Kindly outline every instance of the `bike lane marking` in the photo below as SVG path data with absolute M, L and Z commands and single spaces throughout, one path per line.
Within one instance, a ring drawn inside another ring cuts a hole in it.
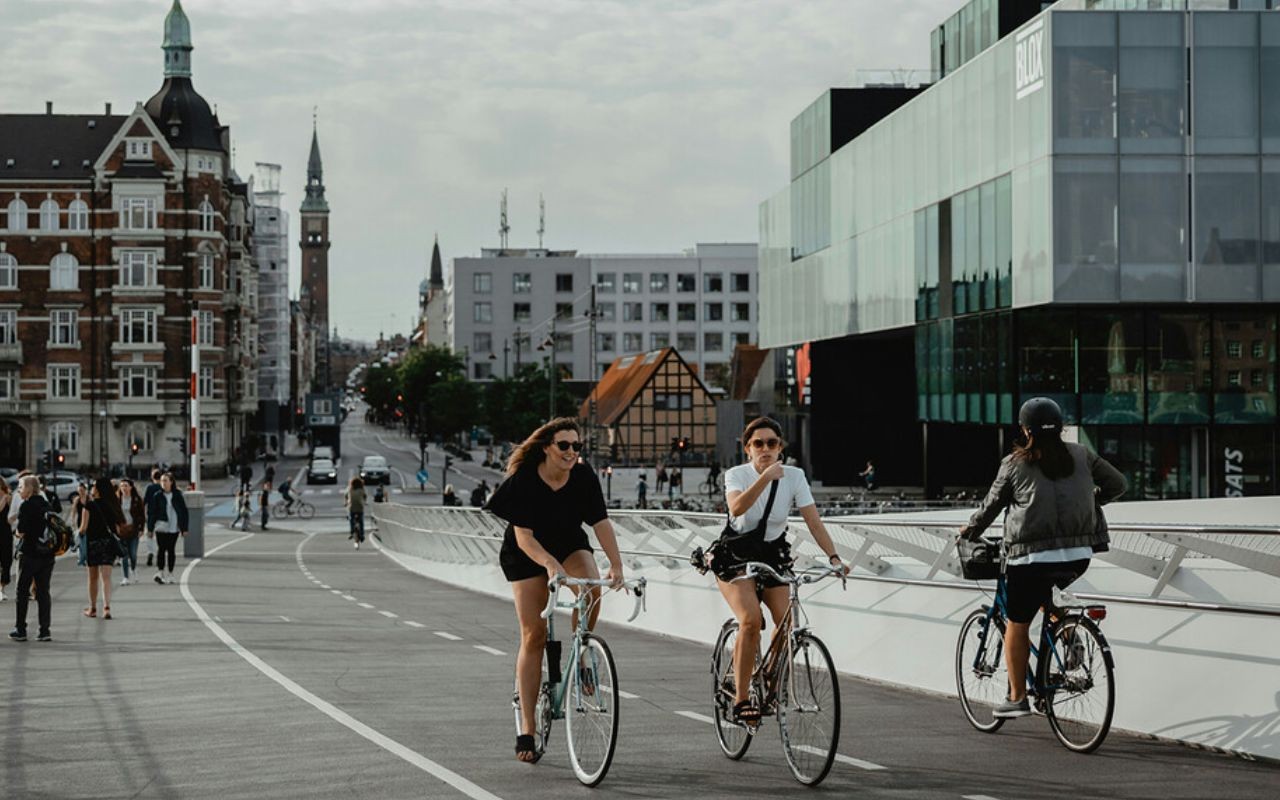
M 498 797 L 459 774 L 428 758 L 374 729 L 293 681 L 239 643 L 209 615 L 196 600 L 189 586 L 189 578 L 195 567 L 222 549 L 252 537 L 252 532 L 213 548 L 202 558 L 191 560 L 183 571 L 179 583 L 182 596 L 201 622 L 233 652 L 291 694 L 355 733 L 408 763 L 475 800 L 502 800 Z
M 504 656 L 508 654 L 498 649 L 483 645 L 473 645 L 473 648 L 492 655 L 499 656 Z
M 435 635 L 450 641 L 461 641 L 463 638 L 450 633 L 443 631 L 435 631 L 434 634 Z
M 834 757 L 835 761 L 869 771 L 888 770 L 884 766 L 842 754 L 836 753 Z M 715 720 L 708 716 L 685 710 L 676 710 L 674 714 L 699 722 L 715 725 Z M 820 749 L 800 744 L 797 749 L 817 755 L 824 755 Z M 986 800 L 995 800 L 995 798 L 989 798 Z

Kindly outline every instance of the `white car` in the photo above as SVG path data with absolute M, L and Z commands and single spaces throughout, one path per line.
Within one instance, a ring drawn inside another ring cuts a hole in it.
M 381 456 L 372 455 L 364 458 L 360 468 L 359 475 L 366 484 L 379 484 L 390 485 L 390 470 L 387 460 Z

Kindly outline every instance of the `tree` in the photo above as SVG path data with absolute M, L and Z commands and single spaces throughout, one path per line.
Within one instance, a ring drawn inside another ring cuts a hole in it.
M 432 387 L 438 383 L 457 378 L 465 381 L 465 366 L 461 357 L 447 348 L 429 343 L 424 347 L 411 350 L 398 364 L 400 382 L 405 395 L 405 411 L 410 425 L 414 430 L 433 434 L 439 432 L 431 399 Z
M 498 440 L 521 441 L 547 420 L 549 409 L 549 387 L 545 367 L 534 364 L 522 366 L 512 378 L 492 381 L 485 396 L 486 417 L 489 429 Z M 556 381 L 557 413 L 564 415 L 575 416 L 580 403 L 562 381 Z
M 431 431 L 447 437 L 466 431 L 482 420 L 482 393 L 479 385 L 468 380 L 460 375 L 454 374 L 443 380 L 433 381 L 427 399 L 427 407 L 431 410 Z
M 402 394 L 400 379 L 397 369 L 380 363 L 372 365 L 365 373 L 364 386 L 365 400 L 373 411 L 375 419 L 380 422 L 385 422 L 393 418 L 394 411 L 397 406 L 397 395 Z

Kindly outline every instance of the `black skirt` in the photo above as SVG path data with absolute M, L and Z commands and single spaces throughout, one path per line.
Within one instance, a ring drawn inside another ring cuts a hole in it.
M 545 568 L 530 559 L 519 546 L 516 540 L 513 528 L 509 525 L 501 547 L 499 561 L 505 577 L 510 583 L 536 577 L 549 578 Z M 574 531 L 546 537 L 534 535 L 538 542 L 558 561 L 562 563 L 573 553 L 582 550 L 594 552 L 584 531 L 580 528 Z
M 789 543 L 785 534 L 777 539 L 764 542 L 764 553 L 760 561 L 767 564 L 780 573 L 786 574 L 793 564 Z M 713 563 L 713 570 L 719 580 L 726 581 L 742 575 L 746 571 L 745 562 L 730 561 L 726 563 L 717 559 L 718 563 Z M 786 585 L 769 575 L 761 574 L 755 578 L 758 588 L 772 588 Z
M 89 536 L 85 544 L 86 550 L 86 563 L 90 566 L 108 566 L 113 564 L 119 555 L 119 550 L 115 539 L 109 535 L 104 536 Z

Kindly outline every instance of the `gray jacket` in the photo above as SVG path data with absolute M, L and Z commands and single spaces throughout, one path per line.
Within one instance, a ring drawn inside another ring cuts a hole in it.
M 1104 522 L 1100 525 L 1096 508 L 1117 499 L 1127 489 L 1127 481 L 1117 469 L 1084 446 L 1067 442 L 1067 447 L 1076 464 L 1071 476 L 1057 480 L 1048 479 L 1039 467 L 1010 455 L 1004 458 L 994 481 L 981 506 L 969 519 L 969 535 L 976 536 L 988 527 L 1006 507 L 1010 510 L 1004 526 L 1004 539 L 1007 557 L 1015 558 L 1042 551 L 1068 547 L 1089 546 L 1098 549 L 1109 541 Z

